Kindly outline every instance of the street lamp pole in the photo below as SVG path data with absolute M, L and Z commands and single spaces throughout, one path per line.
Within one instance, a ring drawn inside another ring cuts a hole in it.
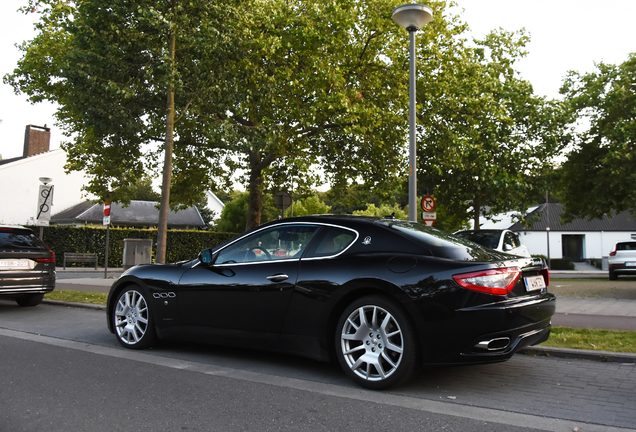
M 417 221 L 417 179 L 416 152 L 416 58 L 415 33 L 432 19 L 432 9 L 427 6 L 419 4 L 405 4 L 395 8 L 392 13 L 392 19 L 398 24 L 409 32 L 410 46 L 409 91 L 409 200 L 409 220 L 414 222 Z

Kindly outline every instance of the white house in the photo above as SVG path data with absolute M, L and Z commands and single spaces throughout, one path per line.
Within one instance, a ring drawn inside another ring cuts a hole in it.
M 636 220 L 627 211 L 617 214 L 613 212 L 604 215 L 599 219 L 575 219 L 569 223 L 561 224 L 561 216 L 563 212 L 562 204 L 556 203 L 550 203 L 531 208 L 528 213 L 531 224 L 527 228 L 519 223 L 515 223 L 504 215 L 498 218 L 500 222 L 491 223 L 487 222 L 482 225 L 480 229 L 508 229 L 521 233 L 521 241 L 527 246 L 531 253 L 547 256 L 549 242 L 550 259 L 567 258 L 573 261 L 583 261 L 589 259 L 600 259 L 608 256 L 617 241 L 636 240 Z
M 39 187 L 42 184 L 38 178 L 47 177 L 53 179 L 49 184 L 54 185 L 53 202 L 50 213 L 53 216 L 87 201 L 96 198 L 81 190 L 83 186 L 88 183 L 88 179 L 84 172 L 74 171 L 67 174 L 63 169 L 66 162 L 66 153 L 60 149 L 49 151 L 50 128 L 27 125 L 25 133 L 24 156 L 4 160 L 0 160 L 0 224 L 15 225 L 35 225 L 37 216 Z M 207 192 L 207 202 L 209 209 L 214 211 L 217 218 L 221 213 L 224 204 L 211 192 Z
M 48 177 L 52 179 L 50 184 L 54 185 L 52 214 L 63 210 L 86 200 L 81 189 L 87 180 L 83 172 L 73 172 L 66 174 L 63 168 L 66 162 L 66 153 L 60 149 L 49 151 L 50 128 L 28 125 L 26 129 L 24 152 L 23 156 L 6 160 L 0 160 L 0 224 L 13 224 L 17 225 L 34 224 L 37 215 L 39 187 L 41 183 L 39 177 Z

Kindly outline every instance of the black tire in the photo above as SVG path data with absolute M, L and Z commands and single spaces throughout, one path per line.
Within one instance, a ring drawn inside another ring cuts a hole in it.
M 40 304 L 44 297 L 44 294 L 25 294 L 19 296 L 15 298 L 15 300 L 19 306 L 24 307 L 32 307 Z
M 392 300 L 381 296 L 373 295 L 358 299 L 349 305 L 343 312 L 337 325 L 335 338 L 337 358 L 344 371 L 355 383 L 370 389 L 384 389 L 402 383 L 419 370 L 419 344 L 411 321 L 400 305 Z
M 613 270 L 609 270 L 609 280 L 617 280 L 618 276 L 617 275 Z
M 110 318 L 118 341 L 123 346 L 130 349 L 145 349 L 154 345 L 157 338 L 152 314 L 150 310 L 150 303 L 143 289 L 136 285 L 132 285 L 127 287 L 117 295 L 117 299 L 113 307 Z

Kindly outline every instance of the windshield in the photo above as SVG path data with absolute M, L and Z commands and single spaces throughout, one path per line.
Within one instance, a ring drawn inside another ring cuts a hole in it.
M 446 258 L 466 261 L 489 262 L 510 259 L 510 255 L 501 253 L 484 247 L 478 244 L 445 231 L 426 226 L 420 223 L 403 221 L 378 221 L 383 224 L 399 232 L 420 244 L 429 251 L 431 255 L 442 258 Z

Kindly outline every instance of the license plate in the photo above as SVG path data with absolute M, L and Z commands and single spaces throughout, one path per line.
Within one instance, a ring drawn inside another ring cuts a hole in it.
M 0 269 L 28 269 L 32 268 L 31 265 L 32 260 L 22 259 L 0 259 Z
M 545 281 L 543 277 L 544 276 L 539 275 L 535 276 L 525 277 L 524 280 L 527 292 L 528 291 L 538 290 L 541 289 L 546 288 Z
M 627 262 L 626 261 L 625 266 L 629 267 L 633 267 L 636 266 L 636 262 Z

